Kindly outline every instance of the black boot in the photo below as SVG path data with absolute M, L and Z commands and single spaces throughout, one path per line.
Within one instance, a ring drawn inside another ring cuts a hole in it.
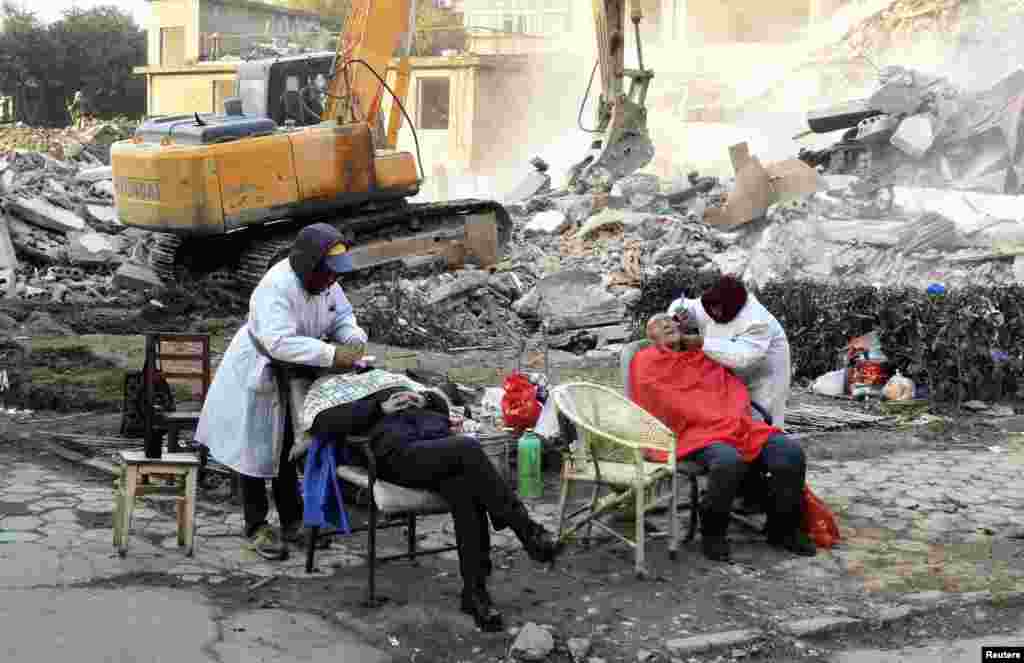
M 493 606 L 485 588 L 481 590 L 479 582 L 473 582 L 472 587 L 468 586 L 464 588 L 461 599 L 461 608 L 463 612 L 473 617 L 477 626 L 484 632 L 497 632 L 503 630 L 503 618 L 500 612 Z
M 701 515 L 701 536 L 702 552 L 707 559 L 718 562 L 727 562 L 731 560 L 731 547 L 726 535 L 729 521 L 728 515 L 723 516 L 705 511 Z
M 800 527 L 794 527 L 785 532 L 769 530 L 767 538 L 769 543 L 774 546 L 779 547 L 796 555 L 809 557 L 816 556 L 817 550 L 817 546 Z
M 801 527 L 801 513 L 798 509 L 796 512 L 782 512 L 776 511 L 769 514 L 768 520 L 765 532 L 769 544 L 783 549 L 800 556 L 816 556 L 817 548 Z
M 542 563 L 549 563 L 554 561 L 560 551 L 560 547 L 547 531 L 539 524 L 531 522 L 527 532 L 522 534 L 517 533 L 529 557 L 534 561 Z
M 542 526 L 531 519 L 524 506 L 520 504 L 516 507 L 512 518 L 509 518 L 509 524 L 531 559 L 537 562 L 546 563 L 553 562 L 562 548 Z

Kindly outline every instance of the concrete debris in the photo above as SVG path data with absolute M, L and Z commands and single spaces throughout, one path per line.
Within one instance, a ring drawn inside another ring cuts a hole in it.
M 91 192 L 95 195 L 112 199 L 114 196 L 114 186 L 112 181 L 108 180 L 102 180 L 92 185 Z
M 109 180 L 113 178 L 112 169 L 110 166 L 100 166 L 102 167 L 84 169 L 78 173 L 75 179 L 79 182 L 92 184 L 104 180 Z
M 120 289 L 140 291 L 155 290 L 163 288 L 164 284 L 155 271 L 146 266 L 126 262 L 120 266 L 114 275 L 113 284 Z
M 69 234 L 68 258 L 71 262 L 77 264 L 84 264 L 99 265 L 120 263 L 121 259 L 119 255 L 121 244 L 120 240 L 116 237 L 95 232 Z
M 60 232 L 80 232 L 85 230 L 87 226 L 84 220 L 76 214 L 58 207 L 38 198 L 27 198 L 18 196 L 7 199 L 8 209 L 26 221 L 43 228 Z
M 21 325 L 21 332 L 30 336 L 74 336 L 74 331 L 65 325 L 56 320 L 51 314 L 43 311 L 34 311 L 29 316 Z
M 808 123 L 813 134 L 847 129 L 840 141 L 823 150 L 801 149 L 799 158 L 822 173 L 859 175 L 874 190 L 893 185 L 937 187 L 1011 194 L 1022 192 L 1018 173 L 1024 155 L 1017 145 L 1020 101 L 1024 91 L 1024 69 L 1015 71 L 987 90 L 969 93 L 957 89 L 945 79 L 895 65 L 881 70 L 878 90 L 868 98 L 808 113 Z
M 118 218 L 116 208 L 106 205 L 85 205 L 85 216 L 88 222 L 95 226 L 106 228 L 112 228 L 116 230 L 124 229 Z
M 550 190 L 551 182 L 551 176 L 547 173 L 549 165 L 537 156 L 530 162 L 534 169 L 515 189 L 506 196 L 506 202 L 515 202 L 524 200 L 546 192 Z
M 565 215 L 570 225 L 579 225 L 585 222 L 595 211 L 595 200 L 593 196 L 585 195 L 571 195 L 557 198 L 552 201 L 558 211 Z
M 528 622 L 523 626 L 512 645 L 511 650 L 512 655 L 524 661 L 543 661 L 554 649 L 554 639 L 549 631 L 532 622 Z
M 436 289 L 427 299 L 426 304 L 431 307 L 463 294 L 487 286 L 489 280 L 489 274 L 481 270 L 464 270 L 455 274 L 453 278 L 445 284 Z
M 527 236 L 540 234 L 551 235 L 556 235 L 562 233 L 570 224 L 569 220 L 564 213 L 556 210 L 549 210 L 538 213 L 525 227 L 525 232 Z
M 582 663 L 586 658 L 591 650 L 592 644 L 591 640 L 586 638 L 570 638 L 567 642 L 567 646 L 573 661 L 576 663 Z
M 0 133 L 0 294 L 31 300 L 78 303 L 114 303 L 121 297 L 133 297 L 130 292 L 164 287 L 162 282 L 150 269 L 139 264 L 124 266 L 136 248 L 152 245 L 152 233 L 124 227 L 118 220 L 116 208 L 112 205 L 113 187 L 109 156 L 110 143 L 130 136 L 133 129 L 106 123 L 87 123 L 84 129 L 47 130 L 13 127 Z M 21 149 L 23 144 L 48 146 L 43 152 Z
M 935 134 L 930 117 L 925 114 L 919 114 L 905 119 L 889 140 L 892 145 L 913 159 L 921 159 L 931 147 L 935 139 Z

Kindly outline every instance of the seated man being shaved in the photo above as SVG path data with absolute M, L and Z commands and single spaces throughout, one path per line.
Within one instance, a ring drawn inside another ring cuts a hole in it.
M 700 508 L 702 551 L 709 560 L 726 561 L 730 558 L 730 546 L 726 535 L 733 501 L 740 493 L 763 505 L 768 515 L 767 534 L 770 543 L 799 555 L 815 556 L 817 548 L 801 528 L 801 509 L 807 462 L 802 449 L 775 427 L 753 419 L 749 393 L 743 382 L 725 367 L 708 358 L 700 348 L 699 338 L 686 335 L 668 314 L 658 314 L 648 321 L 647 334 L 653 345 L 639 351 L 631 363 L 629 380 L 633 400 L 672 429 L 677 434 L 677 459 L 699 463 L 709 471 L 709 484 Z

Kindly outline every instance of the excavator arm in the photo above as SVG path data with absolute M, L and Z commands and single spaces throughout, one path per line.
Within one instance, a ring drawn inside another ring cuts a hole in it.
M 415 28 L 415 1 L 375 3 L 371 0 L 354 0 L 338 43 L 335 55 L 335 72 L 327 88 L 327 98 L 321 120 L 341 123 L 366 122 L 378 138 L 378 144 L 385 144 L 392 149 L 396 147 L 401 118 L 398 104 L 393 102 L 386 131 L 380 109 L 384 90 L 374 71 L 385 80 L 388 66 L 396 54 L 400 57 L 399 72 L 395 93 L 399 101 L 403 101 L 408 89 L 409 73 L 409 60 Z
M 648 135 L 646 100 L 647 90 L 654 75 L 653 71 L 644 68 L 639 26 L 642 16 L 640 8 L 633 8 L 630 17 L 634 27 L 637 55 L 638 69 L 625 69 L 625 0 L 592 0 L 602 90 L 597 109 L 597 126 L 593 133 L 601 135 L 592 144 L 589 152 L 583 160 L 571 168 L 569 175 L 569 187 L 581 193 L 586 190 L 607 191 L 616 180 L 645 166 L 654 158 L 654 147 Z M 630 81 L 628 92 L 624 89 L 627 77 Z

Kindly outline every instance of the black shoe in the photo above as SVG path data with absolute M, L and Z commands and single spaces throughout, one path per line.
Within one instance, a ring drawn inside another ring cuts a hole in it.
M 478 628 L 485 632 L 498 632 L 503 630 L 503 618 L 500 612 L 494 608 L 485 589 L 482 593 L 478 587 L 470 593 L 463 591 L 461 603 L 461 608 L 463 612 L 473 617 Z
M 782 548 L 797 555 L 810 557 L 816 556 L 817 550 L 817 546 L 810 539 L 806 533 L 797 528 L 783 535 L 769 535 L 768 540 L 771 545 Z
M 718 562 L 727 562 L 731 560 L 731 548 L 728 539 L 724 536 L 706 535 L 702 535 L 701 541 L 702 545 L 702 552 L 707 559 Z
M 523 538 L 522 543 L 529 557 L 534 561 L 542 563 L 549 563 L 555 560 L 561 549 L 561 548 L 546 530 L 541 525 L 534 525 L 528 535 Z

